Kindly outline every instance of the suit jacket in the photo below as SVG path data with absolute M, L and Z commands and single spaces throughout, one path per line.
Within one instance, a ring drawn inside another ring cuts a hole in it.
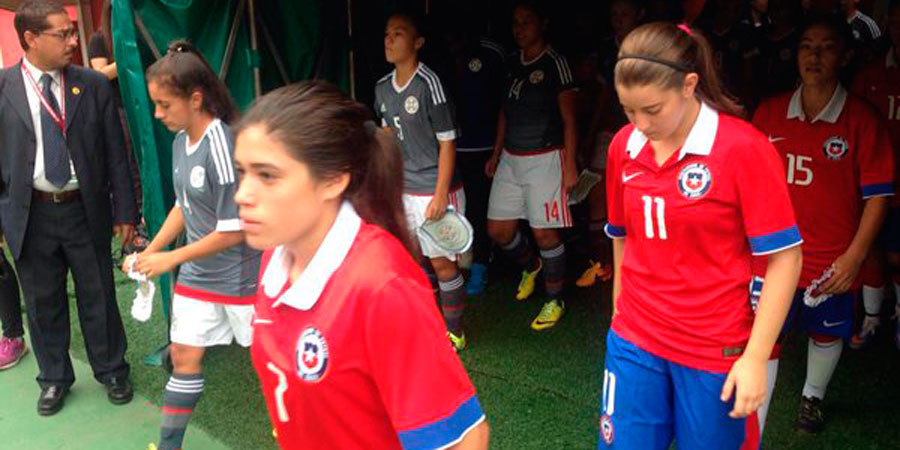
M 130 172 L 126 158 L 123 133 L 112 85 L 101 73 L 70 64 L 64 69 L 67 140 L 69 150 L 77 178 L 89 228 L 96 248 L 103 249 L 110 245 L 113 223 L 136 223 L 137 213 Z M 36 141 L 20 63 L 14 66 L 0 71 L 0 222 L 13 256 L 19 259 L 28 223 L 33 191 L 33 177 L 36 152 Z

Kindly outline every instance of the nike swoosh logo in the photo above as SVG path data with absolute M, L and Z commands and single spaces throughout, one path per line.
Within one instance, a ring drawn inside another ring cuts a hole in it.
M 846 322 L 846 321 L 833 322 L 833 323 L 827 321 L 823 321 L 823 326 L 828 328 L 838 326 Z
M 786 137 L 776 137 L 769 135 L 768 137 L 768 141 L 771 143 L 780 142 L 778 141 L 786 140 Z
M 643 172 L 638 172 L 628 175 L 623 173 L 622 176 L 622 180 L 623 184 L 626 183 L 633 178 L 643 174 Z

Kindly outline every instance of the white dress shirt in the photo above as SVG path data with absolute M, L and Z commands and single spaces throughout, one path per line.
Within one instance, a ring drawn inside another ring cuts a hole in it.
M 78 189 L 78 181 L 70 158 L 71 179 L 61 190 L 48 181 L 45 175 L 44 156 L 41 117 L 41 111 L 43 107 L 40 97 L 27 77 L 23 73 L 23 80 L 35 134 L 36 150 L 33 178 L 33 187 L 37 190 L 47 192 L 63 192 Z M 60 83 L 60 71 L 45 72 L 51 76 L 51 88 L 56 98 L 58 107 L 62 108 L 62 103 L 63 94 Z M 23 57 L 22 62 L 23 67 L 28 70 L 40 90 L 43 88 L 40 83 L 41 76 L 45 73 L 29 62 L 27 57 Z

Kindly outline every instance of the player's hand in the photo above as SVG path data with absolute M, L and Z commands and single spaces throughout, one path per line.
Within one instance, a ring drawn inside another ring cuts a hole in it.
M 448 195 L 435 195 L 427 206 L 425 214 L 426 219 L 433 220 L 440 220 L 446 213 L 448 202 Z
M 129 246 L 134 238 L 135 234 L 135 227 L 133 224 L 125 223 L 120 223 L 113 226 L 113 231 L 114 235 L 120 239 L 123 247 Z
M 171 271 L 178 263 L 173 256 L 171 252 L 161 252 L 149 253 L 143 252 L 137 256 L 137 261 L 134 266 L 136 271 L 150 278 L 154 278 Z
M 844 253 L 833 262 L 834 271 L 833 275 L 817 290 L 822 294 L 833 295 L 845 293 L 850 289 L 857 277 L 864 259 L 848 253 Z
M 577 183 L 578 175 L 577 171 L 573 164 L 572 166 L 567 164 L 563 171 L 563 186 L 566 192 L 570 192 L 574 188 Z
M 485 164 L 485 173 L 487 177 L 492 178 L 495 174 L 499 161 L 499 157 L 492 156 Z
M 763 359 L 758 359 L 742 356 L 733 364 L 722 389 L 720 397 L 721 401 L 728 402 L 734 393 L 734 408 L 729 413 L 730 418 L 744 418 L 758 410 L 765 400 L 767 387 L 767 361 Z

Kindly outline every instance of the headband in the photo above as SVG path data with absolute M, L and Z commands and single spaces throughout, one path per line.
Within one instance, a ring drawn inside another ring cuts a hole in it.
M 625 59 L 638 59 L 664 65 L 672 69 L 685 73 L 690 73 L 694 71 L 691 67 L 680 63 L 648 55 L 634 54 L 623 54 L 618 57 L 617 61 L 621 61 Z

